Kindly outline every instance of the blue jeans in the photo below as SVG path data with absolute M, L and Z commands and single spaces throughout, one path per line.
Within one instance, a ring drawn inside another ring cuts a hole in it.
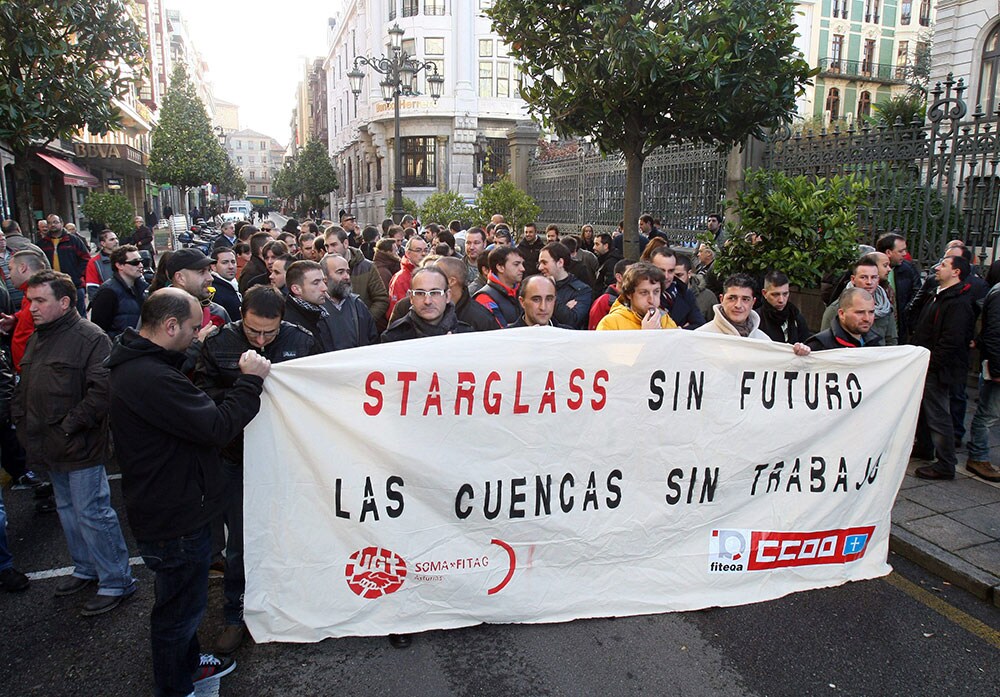
M 13 566 L 13 558 L 9 551 L 6 530 L 6 515 L 2 497 L 0 493 L 0 572 Z
M 98 595 L 119 596 L 132 593 L 135 589 L 135 582 L 130 572 L 128 552 L 116 513 L 110 502 L 110 491 L 104 465 L 94 466 L 68 472 L 49 471 L 58 513 L 74 568 L 73 576 L 85 579 L 96 579 L 98 583 Z
M 243 494 L 243 467 L 225 460 L 223 464 L 227 479 L 227 495 L 224 516 L 227 533 L 225 553 L 224 602 L 224 620 L 227 625 L 240 625 L 243 621 L 243 601 L 246 583 L 244 563 Z
M 970 436 L 968 448 L 968 456 L 970 460 L 990 461 L 989 433 L 990 429 L 1000 417 L 1000 384 L 989 380 L 984 380 L 980 378 L 980 383 L 978 405 L 970 426 Z
M 139 549 L 147 567 L 155 573 L 155 599 L 150 619 L 153 671 L 156 697 L 177 697 L 191 695 L 194 690 L 192 677 L 199 665 L 200 648 L 197 636 L 197 630 L 207 608 L 208 577 L 211 555 L 211 528 L 207 525 L 189 535 L 158 542 L 139 542 Z

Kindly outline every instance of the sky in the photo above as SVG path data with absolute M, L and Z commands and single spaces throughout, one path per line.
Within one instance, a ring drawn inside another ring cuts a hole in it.
M 339 0 L 320 2 L 314 0 L 165 0 L 166 8 L 179 10 L 186 21 L 196 47 L 209 66 L 214 95 L 218 98 L 239 105 L 240 126 L 258 131 L 274 138 L 282 145 L 287 145 L 290 131 L 289 124 L 295 100 L 295 88 L 303 73 L 303 59 L 325 57 L 327 22 L 340 8 Z

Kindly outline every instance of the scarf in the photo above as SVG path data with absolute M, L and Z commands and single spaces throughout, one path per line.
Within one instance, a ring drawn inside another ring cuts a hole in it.
M 879 285 L 875 289 L 873 296 L 875 303 L 875 318 L 880 319 L 892 314 L 893 310 L 892 306 L 892 302 L 886 290 Z M 846 287 L 853 288 L 852 282 L 848 282 Z
M 722 315 L 737 331 L 742 338 L 748 338 L 753 328 L 751 316 L 750 314 L 745 321 L 741 323 L 734 322 L 720 307 L 720 311 Z
M 458 319 L 453 305 L 449 302 L 438 324 L 434 325 L 427 322 L 418 316 L 415 311 L 411 308 L 409 312 L 409 319 L 419 336 L 423 337 L 444 335 L 454 331 L 458 325 Z
M 321 305 L 315 305 L 298 297 L 293 295 L 289 295 L 293 302 L 305 310 L 312 313 L 318 313 L 320 319 L 326 319 L 329 315 L 328 311 Z

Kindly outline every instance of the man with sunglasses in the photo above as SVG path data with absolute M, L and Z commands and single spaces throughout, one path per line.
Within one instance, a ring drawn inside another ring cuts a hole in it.
M 264 285 L 251 287 L 242 300 L 242 320 L 227 324 L 216 334 L 205 340 L 195 373 L 195 384 L 220 405 L 241 376 L 240 357 L 250 349 L 274 364 L 317 353 L 318 349 L 312 334 L 301 327 L 283 320 L 285 313 L 285 297 L 273 287 Z M 225 626 L 217 640 L 215 650 L 217 654 L 230 655 L 241 645 L 246 633 L 243 618 L 243 596 L 246 582 L 243 561 L 243 432 L 222 448 L 222 463 L 228 482 L 224 511 L 224 521 L 228 531 L 226 540 L 223 613 Z
M 129 244 L 116 247 L 110 254 L 110 261 L 114 271 L 112 276 L 99 287 L 91 303 L 91 321 L 102 329 L 113 339 L 123 333 L 127 327 L 137 328 L 147 284 L 143 277 L 143 268 L 140 254 L 136 246 Z

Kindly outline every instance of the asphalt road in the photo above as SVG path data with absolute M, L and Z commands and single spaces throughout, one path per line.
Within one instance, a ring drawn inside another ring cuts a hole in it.
M 751 695 L 995 695 L 1000 678 L 1000 611 L 894 556 L 890 560 L 897 572 L 888 578 L 798 594 L 767 603 L 703 611 L 541 625 L 490 625 L 420 634 L 408 650 L 393 650 L 385 638 L 353 638 L 298 645 L 246 643 L 237 655 L 239 668 L 223 680 L 220 695 L 457 696 L 509 697 L 513 695 L 676 695 L 680 696 Z M 86 620 L 76 614 L 86 595 L 54 599 L 53 591 L 60 577 L 40 578 L 70 564 L 56 515 L 34 513 L 30 491 L 4 491 L 11 544 L 17 567 L 37 577 L 27 592 L 0 596 L 0 696 L 131 696 L 152 694 L 147 622 L 152 600 L 152 576 L 141 564 L 134 567 L 140 590 L 112 614 Z M 200 634 L 208 644 L 221 627 L 221 583 L 210 588 L 210 608 Z M 113 503 L 122 516 L 130 551 L 136 549 L 121 512 L 120 482 L 112 480 Z

